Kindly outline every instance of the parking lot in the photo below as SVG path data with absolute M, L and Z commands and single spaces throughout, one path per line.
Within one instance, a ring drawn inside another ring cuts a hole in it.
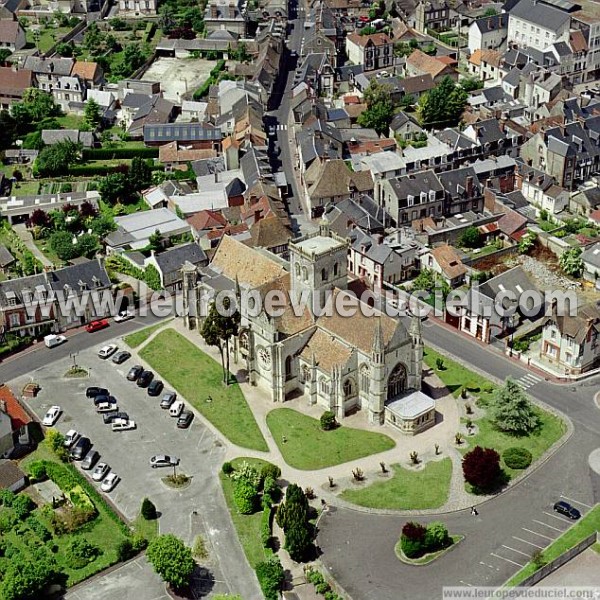
M 505 531 L 497 533 L 498 545 L 489 555 L 481 557 L 479 564 L 470 567 L 468 576 L 460 581 L 461 585 L 472 586 L 470 581 L 497 580 L 497 574 L 501 573 L 507 579 L 527 564 L 536 550 L 541 552 L 576 522 L 554 511 L 553 504 L 549 503 L 547 507 L 522 526 L 507 524 Z M 557 500 L 564 500 L 580 511 L 582 517 L 590 510 L 591 506 L 578 501 L 573 498 L 561 495 Z
M 120 477 L 121 481 L 107 496 L 127 519 L 132 520 L 138 516 L 142 498 L 149 497 L 160 513 L 159 526 L 162 533 L 173 533 L 191 545 L 198 534 L 203 535 L 211 551 L 210 570 L 211 586 L 215 593 L 237 593 L 239 584 L 247 580 L 249 569 L 233 530 L 220 488 L 218 472 L 223 461 L 224 447 L 196 416 L 188 429 L 177 429 L 175 418 L 159 406 L 162 393 L 156 398 L 147 396 L 147 392 L 126 379 L 127 372 L 138 360 L 135 355 L 120 366 L 97 357 L 100 345 L 80 352 L 75 358 L 77 365 L 88 369 L 89 377 L 68 379 L 63 376 L 73 364 L 73 359 L 63 359 L 39 369 L 9 384 L 16 391 L 33 379 L 40 384 L 41 390 L 37 398 L 27 402 L 41 421 L 49 406 L 60 405 L 63 412 L 55 426 L 63 435 L 72 428 L 91 439 L 93 447 Z M 93 401 L 84 394 L 88 386 L 107 387 L 118 402 L 119 410 L 124 411 L 136 422 L 136 430 L 113 432 L 110 426 L 103 423 L 102 415 L 96 413 Z M 181 459 L 177 472 L 191 476 L 190 486 L 179 491 L 168 487 L 160 480 L 173 472 L 172 468 L 151 469 L 148 459 L 157 454 L 175 455 Z M 120 340 L 111 340 L 122 347 Z M 165 381 L 165 391 L 170 389 Z

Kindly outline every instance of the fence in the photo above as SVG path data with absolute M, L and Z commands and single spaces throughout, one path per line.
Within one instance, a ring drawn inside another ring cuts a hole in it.
M 464 257 L 461 259 L 462 263 L 466 266 L 471 266 L 476 267 L 477 263 L 481 261 L 488 260 L 493 260 L 501 257 L 507 255 L 518 254 L 519 250 L 518 246 L 512 246 L 503 248 L 482 256 Z
M 56 47 L 61 43 L 67 43 L 75 37 L 81 32 L 86 29 L 88 25 L 86 21 L 82 20 L 70 31 L 66 34 L 60 39 L 56 41 L 54 45 L 41 55 L 47 57 L 52 57 L 56 52 Z

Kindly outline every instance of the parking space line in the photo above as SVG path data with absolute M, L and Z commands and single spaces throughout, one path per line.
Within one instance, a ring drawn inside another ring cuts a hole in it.
M 535 547 L 539 549 L 544 549 L 545 547 L 546 546 L 541 546 L 532 542 L 525 540 L 515 536 L 512 536 L 513 538 L 519 541 L 530 545 Z
M 520 554 L 529 558 L 530 558 L 530 555 L 521 551 L 508 546 L 503 544 L 502 547 L 503 547 L 512 551 Z
M 521 529 L 530 533 L 546 539 L 550 541 L 552 541 L 555 539 L 553 538 L 526 528 L 523 528 Z
M 563 530 L 545 523 L 538 520 L 533 519 L 532 521 L 536 523 L 541 524 L 558 532 L 562 534 Z
M 589 505 L 579 501 L 573 499 L 568 497 L 561 494 L 561 498 L 563 498 L 571 502 L 584 506 L 589 509 L 592 509 L 593 507 Z
M 514 565 L 518 566 L 522 568 L 524 565 L 517 562 L 493 553 L 490 555 L 500 559 L 501 559 Z
M 480 560 L 480 564 L 486 566 L 491 569 L 494 570 L 498 571 L 500 570 L 499 568 L 488 564 L 481 561 Z
M 462 581 L 464 580 L 459 580 L 459 584 L 460 583 L 469 587 L 473 587 L 472 584 L 470 584 L 466 582 Z
M 553 517 L 558 520 L 562 523 L 566 525 L 570 524 L 568 523 L 570 522 L 566 520 L 566 518 L 556 514 L 543 511 L 543 512 L 545 515 Z

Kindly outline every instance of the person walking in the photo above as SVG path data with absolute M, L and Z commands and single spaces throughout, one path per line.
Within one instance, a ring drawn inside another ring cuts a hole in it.
M 472 507 L 471 508 L 471 515 L 476 516 L 478 516 L 478 512 L 476 508 L 474 506 Z

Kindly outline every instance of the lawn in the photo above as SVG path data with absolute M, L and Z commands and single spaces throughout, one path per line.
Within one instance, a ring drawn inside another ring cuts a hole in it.
M 232 479 L 220 471 L 220 478 L 223 491 L 230 514 L 239 539 L 250 566 L 254 569 L 257 564 L 265 560 L 269 557 L 262 543 L 261 534 L 261 528 L 262 512 L 261 510 L 251 515 L 243 515 L 238 512 L 233 499 L 234 483 Z M 249 458 L 238 458 L 231 461 L 235 468 L 245 461 L 259 471 L 268 463 L 259 459 Z
M 396 443 L 386 435 L 342 426 L 330 431 L 323 431 L 318 420 L 288 408 L 280 408 L 271 411 L 267 416 L 267 424 L 287 464 L 295 468 L 305 470 L 316 470 L 347 462 L 391 449 Z
M 54 44 L 71 31 L 72 27 L 55 27 L 53 26 L 46 29 L 34 30 L 31 28 L 26 28 L 26 39 L 27 43 L 38 48 L 43 53 L 50 49 Z M 37 34 L 39 30 L 39 39 L 37 39 Z
M 140 514 L 132 523 L 133 529 L 135 534 L 140 535 L 149 541 L 152 541 L 158 534 L 158 519 L 148 520 L 144 519 Z
M 39 191 L 40 182 L 31 180 L 29 181 L 22 181 L 18 185 L 13 185 L 11 193 L 12 196 L 24 196 L 37 195 Z
M 566 426 L 560 418 L 536 406 L 536 410 L 541 424 L 537 431 L 526 437 L 519 437 L 507 434 L 495 428 L 492 422 L 486 416 L 474 420 L 478 430 L 476 435 L 468 437 L 468 448 L 464 448 L 463 452 L 478 445 L 483 447 L 492 448 L 501 454 L 507 448 L 516 446 L 525 448 L 531 452 L 534 461 L 540 457 L 556 442 L 566 433 Z M 462 388 L 467 383 L 469 388 L 475 385 L 480 389 L 474 393 L 481 399 L 476 403 L 483 407 L 489 403 L 497 386 L 490 381 L 427 347 L 424 359 L 426 363 L 444 383 L 455 397 L 459 397 Z M 506 473 L 512 477 L 523 472 L 511 469 L 503 465 Z M 444 362 L 444 367 L 440 372 L 436 368 L 436 358 L 441 358 Z
M 171 321 L 173 319 L 169 319 L 143 329 L 131 334 L 124 337 L 124 341 L 132 348 L 136 348 L 142 344 L 156 331 Z
M 34 243 L 37 247 L 46 257 L 46 258 L 56 266 L 61 266 L 65 264 L 58 256 L 54 250 L 50 246 L 47 239 L 40 239 L 38 240 L 34 240 Z
M 575 525 L 558 538 L 543 551 L 543 557 L 546 562 L 550 562 L 578 544 L 591 534 L 600 531 L 600 504 L 598 504 Z M 538 569 L 530 562 L 505 584 L 506 587 L 513 587 L 518 585 Z
M 80 116 L 73 114 L 67 114 L 56 118 L 60 125 L 64 129 L 80 129 L 83 124 L 84 118 Z
M 452 471 L 452 462 L 450 458 L 445 458 L 441 460 L 429 462 L 423 469 L 418 471 L 405 468 L 399 465 L 392 465 L 394 475 L 386 480 L 380 481 L 359 489 L 347 489 L 340 495 L 343 499 L 358 505 L 371 508 L 382 509 L 409 510 L 420 510 L 440 508 L 447 502 Z
M 103 570 L 117 562 L 116 548 L 120 541 L 125 539 L 121 521 L 116 522 L 117 516 L 110 512 L 108 506 L 91 498 L 98 512 L 96 518 L 89 522 L 72 534 L 67 533 L 59 536 L 53 535 L 52 539 L 42 545 L 51 553 L 51 547 L 55 544 L 59 550 L 53 554 L 62 572 L 68 576 L 67 586 L 71 586 Z M 75 569 L 71 567 L 65 551 L 70 541 L 76 535 L 82 535 L 91 543 L 102 550 L 101 554 L 93 561 L 81 569 Z M 41 459 L 61 464 L 53 453 L 42 443 L 35 452 L 30 455 L 21 463 L 22 468 L 33 461 Z M 2 537 L 17 547 L 24 546 L 26 537 L 32 536 L 36 537 L 34 533 L 27 528 L 25 535 L 18 535 L 16 531 L 11 531 Z M 48 519 L 42 515 L 42 509 L 38 508 L 34 512 L 35 516 L 52 532 L 52 527 Z M 71 469 L 76 473 L 78 478 L 84 479 L 73 466 L 63 465 L 65 469 Z
M 237 382 L 226 387 L 222 383 L 222 366 L 180 334 L 171 329 L 167 329 L 159 334 L 142 349 L 139 355 L 181 394 L 231 442 L 241 447 L 264 451 L 268 451 L 268 446 L 244 397 Z

